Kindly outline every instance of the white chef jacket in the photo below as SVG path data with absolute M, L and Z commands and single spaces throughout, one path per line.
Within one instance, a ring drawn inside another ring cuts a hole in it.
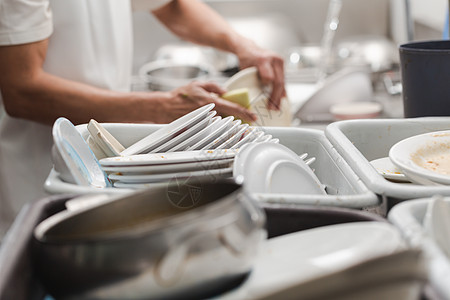
M 125 91 L 129 89 L 131 76 L 133 43 L 132 34 L 131 6 L 129 0 L 1 0 L 0 5 L 0 45 L 14 45 L 39 41 L 50 37 L 47 54 L 44 66 L 45 71 L 64 78 L 90 84 L 102 88 Z M 52 166 L 50 154 L 52 144 L 51 127 L 25 120 L 10 117 L 5 112 L 2 99 L 0 94 L 0 240 L 22 206 L 27 202 L 40 199 L 46 195 L 43 186 Z M 165 4 L 168 0 L 149 0 L 156 6 Z

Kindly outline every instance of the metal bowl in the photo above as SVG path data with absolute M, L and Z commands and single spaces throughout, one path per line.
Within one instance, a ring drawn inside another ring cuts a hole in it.
M 195 80 L 206 80 L 211 73 L 211 68 L 206 65 L 185 64 L 168 60 L 161 60 L 148 63 L 142 66 L 139 71 L 139 74 L 144 81 L 148 84 L 149 89 L 156 91 L 169 91 L 181 86 L 186 85 Z
M 200 182 L 194 178 L 183 184 L 169 184 L 165 187 L 154 188 L 122 196 L 116 196 L 103 203 L 73 211 L 65 210 L 54 215 L 41 222 L 35 229 L 34 261 L 37 272 L 47 290 L 56 298 L 75 299 L 175 299 L 187 295 L 194 298 L 212 297 L 241 283 L 251 271 L 257 249 L 266 235 L 264 213 L 243 191 L 241 185 L 228 181 L 219 181 L 215 183 Z

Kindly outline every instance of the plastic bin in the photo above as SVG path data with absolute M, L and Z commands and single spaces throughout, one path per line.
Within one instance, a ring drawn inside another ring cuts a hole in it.
M 387 210 L 389 210 L 396 204 L 405 200 L 417 198 L 429 197 L 436 194 L 446 195 L 450 196 L 450 186 L 429 186 L 406 183 L 397 183 L 387 180 L 381 175 L 376 170 L 370 163 L 371 160 L 388 156 L 390 148 L 398 142 L 408 137 L 429 132 L 450 129 L 450 118 L 446 117 L 426 117 L 424 118 L 396 119 L 351 120 L 335 122 L 327 126 L 325 134 L 329 140 L 367 187 L 378 195 L 386 202 Z
M 58 195 L 42 199 L 34 203 L 24 206 L 6 236 L 0 248 L 0 299 L 13 299 L 17 300 L 26 299 L 44 299 L 47 294 L 33 271 L 32 262 L 32 247 L 33 231 L 37 224 L 49 216 L 65 209 L 65 202 L 73 197 L 73 195 Z M 388 222 L 384 218 L 372 213 L 343 208 L 330 207 L 300 206 L 272 205 L 264 204 L 264 208 L 267 216 L 267 226 L 269 237 L 273 237 L 297 231 L 323 226 L 350 222 L 371 221 Z M 417 279 L 415 275 L 411 278 Z
M 389 212 L 388 217 L 389 221 L 399 228 L 402 232 L 405 238 L 411 246 L 422 248 L 425 255 L 430 285 L 437 294 L 440 299 L 450 299 L 450 259 L 444 253 L 433 239 L 428 236 L 423 226 L 424 219 L 428 204 L 432 201 L 432 198 L 423 198 L 404 202 L 397 205 Z M 450 202 L 450 198 L 448 197 L 444 200 Z
M 257 199 L 262 202 L 320 205 L 353 208 L 360 209 L 379 206 L 381 202 L 375 194 L 369 190 L 326 138 L 323 132 L 319 130 L 298 128 L 266 127 L 262 129 L 274 137 L 279 138 L 280 142 L 299 154 L 307 152 L 310 157 L 316 157 L 316 161 L 311 165 L 319 179 L 326 187 L 327 195 L 301 195 L 273 194 L 257 194 Z M 103 126 L 125 146 L 128 146 L 165 125 L 139 124 L 130 124 L 104 123 Z M 53 169 L 46 181 L 45 186 L 46 191 L 52 194 L 71 193 L 80 193 L 78 194 L 105 192 L 126 192 L 130 190 L 111 188 L 102 189 L 85 187 L 66 183 L 60 180 L 57 174 Z M 88 137 L 87 124 L 75 126 L 84 138 Z

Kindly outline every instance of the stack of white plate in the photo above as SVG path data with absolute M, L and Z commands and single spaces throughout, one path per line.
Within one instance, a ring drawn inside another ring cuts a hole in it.
M 157 131 L 140 140 L 124 150 L 120 152 L 120 156 L 126 156 L 147 153 L 163 153 L 179 151 L 185 151 L 219 149 L 236 149 L 249 142 L 263 142 L 267 141 L 278 142 L 278 139 L 273 139 L 271 135 L 265 135 L 263 131 L 256 127 L 251 127 L 240 120 L 236 120 L 231 116 L 223 118 L 219 116 L 216 116 L 216 112 L 212 110 L 215 104 L 208 104 L 183 116 Z
M 121 188 L 141 188 L 148 187 L 172 180 L 178 180 L 183 181 L 194 177 L 213 181 L 218 179 L 232 176 L 232 169 L 231 165 L 237 150 L 221 149 L 216 150 L 203 150 L 163 153 L 133 155 L 104 158 L 99 161 L 103 170 L 108 173 L 109 179 L 113 182 L 113 186 Z
M 88 127 L 94 146 L 102 150 L 100 162 L 102 169 L 108 174 L 108 178 L 113 182 L 115 187 L 134 188 L 144 187 L 175 179 L 185 179 L 193 177 L 207 177 L 213 180 L 219 178 L 232 176 L 232 164 L 237 150 L 245 144 L 266 142 L 279 143 L 278 139 L 274 139 L 271 135 L 267 135 L 259 128 L 250 126 L 232 117 L 221 118 L 213 109 L 215 104 L 209 104 L 187 114 L 138 141 L 132 145 L 117 152 L 122 146 L 110 135 L 106 134 L 100 124 L 92 121 Z
M 410 137 L 400 141 L 390 148 L 389 157 L 393 164 L 397 167 L 414 183 L 428 185 L 446 185 L 450 184 L 450 131 L 441 131 L 431 132 Z

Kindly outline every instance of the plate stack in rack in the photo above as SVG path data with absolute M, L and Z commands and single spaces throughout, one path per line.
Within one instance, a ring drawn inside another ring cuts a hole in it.
M 124 147 L 98 123 L 92 119 L 88 126 L 89 134 L 88 143 L 98 159 L 102 168 L 116 187 L 133 188 L 145 187 L 176 179 L 184 179 L 192 177 L 208 177 L 214 179 L 232 176 L 232 166 L 236 152 L 245 144 L 267 142 L 277 143 L 280 141 L 265 133 L 260 128 L 251 126 L 230 116 L 222 118 L 213 109 L 215 104 L 208 104 L 183 116 L 169 124 L 141 139 L 128 147 Z

